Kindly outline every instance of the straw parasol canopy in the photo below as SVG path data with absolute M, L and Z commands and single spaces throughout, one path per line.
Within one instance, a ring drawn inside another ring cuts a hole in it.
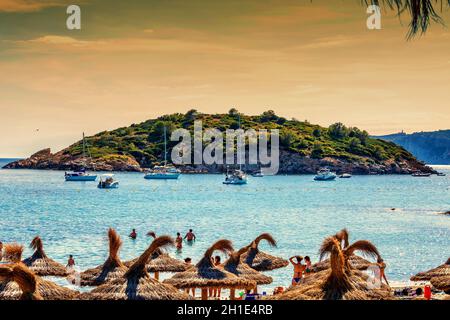
M 196 265 L 189 268 L 183 272 L 175 274 L 172 278 L 164 280 L 164 283 L 170 284 L 179 289 L 202 288 L 202 299 L 207 299 L 206 288 L 246 289 L 250 289 L 256 287 L 256 282 L 254 281 L 239 277 L 220 266 L 214 266 L 212 262 L 212 255 L 216 250 L 221 251 L 227 254 L 234 251 L 230 240 L 219 240 L 208 249 L 206 251 L 202 259 Z
M 268 254 L 264 252 L 260 251 L 258 247 L 261 240 L 265 240 L 272 246 L 276 246 L 276 242 L 274 238 L 268 233 L 264 233 L 257 237 L 248 247 L 249 249 L 243 255 L 242 253 L 241 259 L 248 265 L 255 270 L 264 272 L 265 271 L 275 270 L 276 269 L 285 267 L 290 264 L 287 260 Z
M 67 269 L 61 264 L 49 258 L 45 253 L 43 249 L 43 243 L 40 237 L 38 236 L 34 238 L 30 244 L 30 248 L 34 249 L 35 251 L 32 256 L 24 260 L 23 263 L 31 269 L 36 275 L 45 276 L 53 276 L 64 277 L 68 275 Z
M 172 286 L 160 282 L 150 277 L 145 267 L 145 263 L 154 252 L 164 246 L 173 245 L 173 240 L 168 236 L 162 236 L 155 239 L 149 247 L 128 270 L 127 272 L 120 277 L 103 284 L 94 289 L 90 292 L 81 295 L 81 299 L 86 300 L 186 300 L 191 299 L 188 295 L 179 291 Z
M 431 280 L 431 283 L 436 289 L 441 290 L 448 294 L 450 294 L 450 275 L 448 275 L 446 276 L 433 277 Z
M 22 252 L 17 251 L 21 246 L 13 245 L 15 246 L 5 246 L 5 252 L 7 256 L 16 256 L 16 261 L 11 263 L 0 266 L 0 300 L 69 300 L 77 298 L 79 293 L 73 290 L 59 286 L 38 276 L 20 261 Z
M 85 271 L 80 274 L 80 286 L 97 286 L 109 281 L 111 281 L 120 278 L 125 274 L 128 269 L 120 260 L 118 253 L 121 246 L 122 242 L 118 234 L 114 229 L 110 228 L 108 231 L 109 245 L 109 255 L 105 263 L 95 268 L 89 269 Z M 75 279 L 70 279 L 73 281 Z
M 5 244 L 4 247 L 4 252 L 2 258 L 2 262 L 6 262 L 13 263 L 20 262 L 22 258 L 23 249 L 24 249 L 22 245 L 15 243 L 11 243 L 9 244 Z
M 167 253 L 163 252 L 161 249 L 157 249 L 150 257 L 146 264 L 147 271 L 155 273 L 155 278 L 159 280 L 159 272 L 181 272 L 185 271 L 187 266 L 184 262 L 177 259 L 173 258 Z M 139 259 L 137 258 L 134 259 L 123 263 L 128 267 L 129 267 L 135 263 Z M 152 237 L 154 240 L 156 237 L 156 233 L 152 231 L 147 232 L 147 236 Z
M 418 273 L 409 279 L 412 281 L 430 281 L 432 278 L 445 276 L 450 277 L 450 259 L 449 257 L 445 264 L 443 264 L 437 267 L 427 271 Z
M 223 264 L 223 268 L 227 271 L 232 273 L 241 278 L 253 281 L 255 281 L 257 285 L 264 285 L 272 283 L 273 281 L 272 277 L 267 276 L 251 268 L 245 263 L 241 259 L 241 255 L 248 251 L 249 247 L 245 247 L 237 251 L 232 253 L 227 261 Z
M 355 242 L 343 250 L 340 243 L 334 236 L 325 239 L 320 250 L 320 256 L 324 258 L 325 254 L 330 256 L 330 269 L 322 271 L 308 277 L 304 284 L 294 287 L 283 294 L 272 297 L 269 299 L 282 300 L 351 300 L 373 300 L 390 299 L 392 298 L 388 287 L 384 285 L 377 289 L 371 287 L 371 282 L 368 276 L 360 271 L 353 268 L 347 260 L 357 250 L 374 257 L 378 257 L 379 253 L 375 246 L 368 241 L 363 240 Z
M 363 271 L 368 269 L 373 263 L 359 256 L 355 255 L 351 255 L 348 261 L 354 269 Z M 343 229 L 336 233 L 333 237 L 338 240 L 339 244 L 340 244 L 342 249 L 348 248 L 349 244 L 349 233 L 347 229 Z M 321 261 L 312 265 L 312 272 L 319 272 L 330 268 L 330 259 L 325 260 Z

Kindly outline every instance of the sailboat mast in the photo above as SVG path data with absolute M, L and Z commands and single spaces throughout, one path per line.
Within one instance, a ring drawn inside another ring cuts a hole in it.
M 167 166 L 167 147 L 166 130 L 166 126 L 164 126 L 164 165 Z
M 84 158 L 85 156 L 85 135 L 83 131 L 83 138 L 82 142 L 83 140 L 82 145 L 82 152 Z
M 241 155 L 240 153 L 239 166 L 239 170 L 242 171 L 242 160 Z M 240 130 L 241 128 L 241 121 L 240 114 L 238 114 L 238 124 Z M 245 152 L 245 139 L 244 141 L 244 154 Z

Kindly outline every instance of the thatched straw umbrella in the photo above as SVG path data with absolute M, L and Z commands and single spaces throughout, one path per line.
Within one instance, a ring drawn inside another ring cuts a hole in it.
M 214 266 L 211 260 L 213 252 L 217 250 L 225 253 L 229 253 L 233 251 L 232 243 L 228 240 L 219 240 L 208 249 L 206 251 L 202 259 L 196 265 L 189 268 L 183 272 L 175 274 L 172 278 L 164 280 L 164 283 L 170 284 L 179 289 L 190 289 L 201 288 L 202 292 L 202 300 L 208 300 L 208 288 L 243 289 L 250 289 L 256 287 L 256 281 L 245 279 L 225 270 L 220 266 Z
M 2 258 L 2 262 L 15 263 L 17 263 L 21 261 L 24 247 L 22 245 L 15 243 L 12 243 L 4 245 L 4 252 Z
M 108 232 L 109 244 L 109 255 L 105 263 L 101 265 L 91 269 L 86 270 L 80 274 L 80 286 L 97 286 L 109 281 L 111 281 L 122 277 L 128 269 L 120 260 L 118 253 L 121 246 L 122 242 L 118 234 L 114 229 L 110 228 Z M 75 279 L 70 279 L 73 281 Z
M 264 233 L 257 237 L 248 247 L 248 251 L 241 255 L 241 259 L 248 265 L 255 270 L 263 272 L 285 267 L 289 265 L 289 263 L 287 260 L 268 254 L 264 252 L 260 251 L 258 247 L 261 240 L 265 240 L 272 246 L 276 246 L 276 242 L 274 238 L 268 233 Z
M 150 277 L 145 267 L 146 262 L 155 251 L 164 246 L 173 245 L 173 240 L 168 236 L 162 236 L 155 239 L 149 247 L 128 270 L 125 274 L 121 277 L 103 284 L 94 289 L 90 292 L 81 295 L 81 299 L 88 300 L 186 300 L 191 298 L 188 295 L 179 291 L 170 285 L 164 284 Z
M 170 273 L 182 272 L 186 270 L 186 265 L 183 261 L 173 258 L 167 253 L 163 252 L 163 251 L 159 249 L 154 252 L 146 263 L 146 267 L 148 272 L 154 273 L 155 279 L 159 280 L 159 273 L 162 272 L 172 272 Z M 135 263 L 139 259 L 137 258 L 129 261 L 123 263 L 128 267 Z M 156 239 L 156 234 L 152 231 L 151 231 L 146 234 Z
M 59 286 L 38 276 L 26 266 L 20 262 L 21 254 L 18 250 L 19 246 L 16 245 L 12 246 L 5 246 L 5 252 L 7 256 L 15 256 L 15 262 L 0 266 L 0 300 L 17 300 L 32 299 L 36 300 L 40 299 L 49 300 L 71 300 L 77 298 L 79 293 L 73 290 Z
M 67 269 L 61 264 L 49 258 L 45 253 L 43 249 L 43 244 L 41 238 L 37 236 L 34 238 L 30 244 L 30 248 L 34 249 L 35 251 L 32 256 L 24 260 L 23 263 L 31 269 L 36 275 L 45 276 L 53 276 L 64 277 L 68 275 Z
M 410 278 L 411 281 L 429 281 L 433 278 L 435 277 L 450 276 L 450 259 L 449 257 L 445 264 L 443 264 L 437 267 L 432 269 L 425 272 L 421 272 L 417 274 Z
M 373 263 L 359 256 L 355 255 L 351 255 L 348 260 L 354 269 L 361 270 L 367 270 Z M 348 248 L 349 244 L 349 233 L 347 229 L 343 229 L 336 233 L 333 237 L 338 240 L 340 244 L 342 249 Z M 330 268 L 330 259 L 325 260 L 321 261 L 312 265 L 312 272 L 319 272 Z
M 263 285 L 272 283 L 273 280 L 272 277 L 267 276 L 251 268 L 245 263 L 241 259 L 241 255 L 248 251 L 248 246 L 243 248 L 238 251 L 232 253 L 227 261 L 223 264 L 223 268 L 227 271 L 232 273 L 241 278 L 253 281 L 255 281 L 256 285 L 253 291 L 257 292 L 257 285 Z M 230 295 L 230 299 L 234 301 L 235 295 L 235 290 L 231 289 Z
M 431 279 L 431 283 L 436 289 L 444 291 L 446 294 L 450 294 L 450 275 L 445 276 L 434 277 Z
M 330 237 L 324 240 L 320 250 L 320 256 L 330 255 L 330 260 L 331 268 L 315 274 L 308 277 L 306 283 L 295 287 L 287 291 L 283 294 L 272 297 L 271 299 L 282 300 L 314 299 L 327 300 L 369 300 L 390 299 L 391 297 L 388 287 L 382 284 L 380 289 L 372 289 L 369 284 L 369 277 L 358 270 L 355 270 L 348 262 L 348 258 L 357 250 L 361 251 L 368 255 L 375 257 L 380 256 L 375 246 L 368 241 L 358 241 L 344 249 L 335 237 Z

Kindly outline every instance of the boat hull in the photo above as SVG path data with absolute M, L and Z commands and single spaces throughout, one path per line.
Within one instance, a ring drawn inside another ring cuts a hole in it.
M 68 181 L 76 181 L 87 182 L 91 182 L 96 181 L 97 177 L 96 175 L 80 176 L 73 176 L 67 175 L 66 177 L 65 175 L 65 180 Z
M 336 179 L 336 176 L 327 176 L 325 177 L 317 176 L 313 178 L 315 179 L 313 180 L 318 181 L 332 181 Z
M 100 189 L 117 189 L 119 186 L 119 182 L 115 182 L 110 185 L 105 185 L 99 184 L 98 187 Z
M 175 180 L 179 178 L 180 174 L 181 173 L 166 173 L 164 174 L 156 173 L 145 174 L 144 178 L 148 180 Z
M 243 185 L 247 184 L 247 183 L 246 179 L 245 181 L 223 181 L 223 184 L 228 185 Z

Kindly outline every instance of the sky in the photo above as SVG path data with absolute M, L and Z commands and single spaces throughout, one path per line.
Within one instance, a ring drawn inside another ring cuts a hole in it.
M 407 42 L 409 17 L 403 14 L 400 18 L 388 10 L 382 10 L 382 30 L 368 30 L 366 9 L 359 0 L 176 0 L 70 0 L 0 0 L 0 157 L 24 157 L 49 146 L 55 152 L 80 139 L 83 131 L 88 135 L 136 123 L 168 113 L 185 112 L 193 108 L 206 113 L 226 113 L 232 106 L 247 114 L 255 115 L 271 109 L 281 116 L 305 120 L 325 126 L 338 121 L 367 130 L 371 134 L 380 134 L 450 129 L 450 117 L 450 29 L 434 23 L 425 35 Z M 78 4 L 81 9 L 81 30 L 68 30 L 66 26 L 68 4 Z M 450 10 L 444 8 L 442 18 L 450 24 Z

